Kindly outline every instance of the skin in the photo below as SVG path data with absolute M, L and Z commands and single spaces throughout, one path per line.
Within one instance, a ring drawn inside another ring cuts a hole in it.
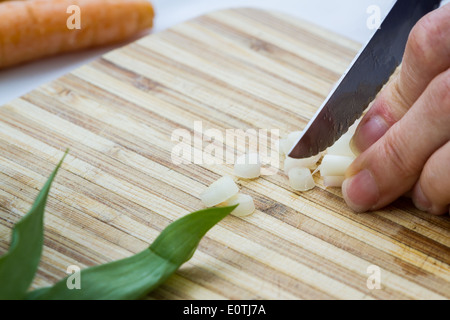
M 448 214 L 450 205 L 450 3 L 422 18 L 413 29 L 409 37 L 401 69 L 394 79 L 380 93 L 358 127 L 351 143 L 352 148 L 360 154 L 347 171 L 342 189 L 345 201 L 355 212 L 361 212 L 377 210 L 389 204 L 406 193 L 410 192 L 413 202 L 418 209 L 437 215 Z

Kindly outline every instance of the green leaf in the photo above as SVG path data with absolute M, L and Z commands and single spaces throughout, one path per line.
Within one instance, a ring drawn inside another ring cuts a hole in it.
M 0 300 L 9 299 L 23 299 L 36 273 L 42 252 L 43 240 L 43 222 L 44 212 L 50 188 L 53 181 L 67 153 L 67 150 L 64 156 L 55 169 L 40 192 L 30 210 L 14 227 L 9 251 L 0 258 Z
M 187 215 L 170 224 L 147 249 L 131 257 L 117 261 L 85 269 L 80 272 L 81 289 L 68 289 L 67 282 L 71 276 L 65 278 L 51 287 L 39 289 L 28 294 L 27 299 L 56 300 L 89 300 L 93 299 L 112 300 L 138 299 L 143 297 L 161 284 L 170 276 L 185 262 L 191 258 L 200 241 L 207 231 L 233 211 L 236 206 L 231 207 L 221 207 L 202 210 Z

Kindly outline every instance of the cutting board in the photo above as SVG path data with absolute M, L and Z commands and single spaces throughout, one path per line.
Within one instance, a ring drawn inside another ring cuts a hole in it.
M 70 151 L 51 189 L 45 220 L 45 248 L 33 288 L 50 285 L 66 276 L 66 268 L 72 264 L 83 268 L 126 257 L 145 249 L 170 222 L 203 207 L 198 195 L 211 183 L 224 175 L 232 175 L 234 166 L 227 164 L 174 164 L 171 157 L 176 141 L 171 140 L 174 130 L 183 129 L 194 135 L 194 122 L 201 121 L 204 130 L 216 129 L 223 133 L 228 129 L 278 129 L 281 135 L 304 128 L 361 46 L 329 31 L 285 15 L 251 9 L 234 9 L 208 14 L 114 51 L 0 108 L 0 254 L 7 252 L 12 227 L 27 211 L 66 148 Z M 319 175 L 314 175 L 318 187 L 305 193 L 293 193 L 284 174 L 280 173 L 253 180 L 236 180 L 242 192 L 254 198 L 257 211 L 247 218 L 227 217 L 206 235 L 192 259 L 164 284 L 147 297 L 153 299 L 431 299 L 450 298 L 450 222 L 448 217 L 434 217 L 416 210 L 409 199 L 400 199 L 383 210 L 365 214 L 355 214 L 346 206 L 339 189 L 324 187 Z M 378 279 L 382 288 L 375 289 L 369 285 Z

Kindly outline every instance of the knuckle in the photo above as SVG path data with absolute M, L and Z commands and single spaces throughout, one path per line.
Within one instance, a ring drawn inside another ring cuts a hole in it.
M 400 81 L 395 81 L 393 84 L 393 92 L 394 98 L 397 103 L 396 104 L 399 115 L 398 120 L 407 112 L 413 103 L 415 101 L 411 101 L 410 97 L 404 92 L 403 88 L 399 82 Z
M 414 27 L 411 32 L 408 41 L 408 45 L 415 55 L 425 63 L 432 63 L 436 56 L 437 52 L 441 52 L 440 48 L 446 43 L 445 38 L 446 37 L 443 33 L 448 31 L 442 29 L 441 19 L 435 19 L 435 14 L 431 13 L 422 18 Z
M 432 116 L 439 118 L 446 115 L 450 115 L 450 68 L 448 70 L 437 76 L 432 82 L 430 87 L 431 93 L 430 93 L 434 103 L 427 104 L 431 108 L 430 112 L 433 112 Z
M 395 176 L 404 179 L 409 179 L 417 176 L 420 170 L 418 165 L 414 158 L 408 151 L 409 149 L 405 147 L 406 145 L 400 135 L 391 133 L 386 135 L 383 140 L 381 153 L 383 154 L 384 159 L 392 168 L 394 172 Z
M 448 107 L 450 105 L 449 100 L 450 102 L 450 69 L 448 69 L 448 70 L 437 77 L 438 85 L 437 83 L 438 89 L 437 87 L 439 97 L 443 102 L 447 102 L 445 103 Z

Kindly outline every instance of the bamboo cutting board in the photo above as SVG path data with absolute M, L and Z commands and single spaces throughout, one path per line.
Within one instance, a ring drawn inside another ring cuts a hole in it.
M 71 149 L 52 187 L 45 218 L 45 246 L 42 261 L 32 288 L 50 285 L 66 276 L 65 270 L 71 265 L 86 267 L 119 259 L 141 251 L 172 221 L 188 213 L 203 208 L 198 196 L 207 186 L 221 176 L 232 173 L 232 165 L 173 165 L 171 133 L 178 128 L 193 131 L 194 121 L 202 121 L 203 129 L 279 129 L 282 135 L 303 128 L 352 60 L 360 46 L 333 33 L 283 15 L 250 9 L 237 9 L 212 13 L 112 52 L 99 59 L 0 108 L 0 255 L 7 251 L 12 227 L 27 211 L 66 148 Z M 408 199 L 402 199 L 383 210 L 368 214 L 356 215 L 347 208 L 338 189 L 325 189 L 317 175 L 318 188 L 305 193 L 293 193 L 285 176 L 281 173 L 252 181 L 238 180 L 241 191 L 254 197 L 257 211 L 247 218 L 227 217 L 209 232 L 190 261 L 148 298 L 162 299 L 450 299 L 450 222 L 448 217 L 434 217 L 417 211 Z M 367 287 L 368 267 L 373 265 L 380 267 L 381 289 L 372 291 Z

